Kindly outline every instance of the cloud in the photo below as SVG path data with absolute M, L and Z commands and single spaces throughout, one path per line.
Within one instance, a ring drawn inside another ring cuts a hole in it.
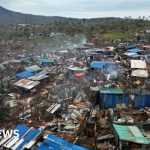
M 56 16 L 77 17 L 83 18 L 102 17 L 107 17 L 111 16 L 118 17 L 131 16 L 136 17 L 140 16 L 147 15 L 149 16 L 150 8 L 150 1 L 148 0 L 113 0 L 115 1 L 109 0 L 0 0 L 0 5 L 11 10 L 17 11 L 25 13 L 41 15 L 52 16 Z

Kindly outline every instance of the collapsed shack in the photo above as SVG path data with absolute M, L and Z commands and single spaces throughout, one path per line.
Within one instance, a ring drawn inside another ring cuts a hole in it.
M 22 79 L 13 84 L 17 87 L 20 87 L 18 88 L 22 91 L 26 91 L 31 90 L 40 84 L 40 82 L 38 81 L 32 81 L 28 79 Z
M 47 111 L 47 115 L 46 120 L 52 121 L 50 122 L 48 122 L 47 125 L 46 129 L 48 129 L 54 134 L 58 136 L 60 136 L 60 132 L 61 133 L 61 137 L 68 140 L 72 142 L 75 142 L 77 137 L 80 138 L 80 135 L 81 137 L 83 133 L 83 129 L 85 125 L 86 121 L 87 114 L 90 110 L 91 104 L 88 102 L 84 101 L 81 95 L 79 95 L 74 99 L 71 97 L 65 98 L 67 99 L 62 99 L 58 100 L 58 102 L 51 105 L 46 111 Z

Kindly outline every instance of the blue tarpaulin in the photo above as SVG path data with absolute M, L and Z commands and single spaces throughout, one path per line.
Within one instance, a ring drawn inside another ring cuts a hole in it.
M 105 66 L 105 62 L 101 61 L 93 61 L 93 63 L 92 61 L 90 65 L 91 67 L 92 68 L 103 68 Z
M 39 150 L 87 150 L 89 149 L 76 145 L 72 144 L 60 138 L 50 134 L 46 137 L 46 140 L 42 143 L 41 144 L 38 149 Z
M 32 76 L 33 74 L 31 70 L 26 70 L 28 71 L 24 71 L 20 73 L 16 74 L 16 76 L 20 78 L 24 78 Z

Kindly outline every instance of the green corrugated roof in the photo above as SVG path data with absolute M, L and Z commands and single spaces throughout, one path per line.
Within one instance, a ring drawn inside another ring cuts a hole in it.
M 25 67 L 26 70 L 37 71 L 42 69 L 39 67 L 40 66 L 35 65 L 29 67 Z
M 42 58 L 38 60 L 41 62 L 53 63 L 54 61 L 54 59 L 48 58 Z
M 122 89 L 120 88 L 111 88 L 101 87 L 99 88 L 101 93 L 114 94 L 123 94 L 124 93 Z
M 119 139 L 122 140 L 136 143 L 141 144 L 149 144 L 149 143 L 148 139 L 145 138 L 140 131 L 136 126 L 129 126 L 117 125 L 113 124 L 114 127 L 119 136 Z

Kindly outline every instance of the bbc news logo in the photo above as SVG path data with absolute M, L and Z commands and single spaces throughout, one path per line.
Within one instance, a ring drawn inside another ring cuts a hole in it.
M 19 138 L 19 130 L 0 130 L 0 138 L 12 138 L 10 137 L 15 136 L 17 138 Z

